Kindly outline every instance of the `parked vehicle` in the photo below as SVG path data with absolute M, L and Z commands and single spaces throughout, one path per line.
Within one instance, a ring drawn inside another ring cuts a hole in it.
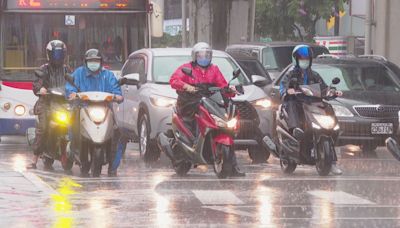
M 280 74 L 292 61 L 292 52 L 294 48 L 298 45 L 306 43 L 294 42 L 289 42 L 273 41 L 275 42 L 261 43 L 255 43 L 237 44 L 231 45 L 226 48 L 226 52 L 235 58 L 251 57 L 259 60 L 270 75 L 272 79 L 276 79 Z M 325 47 L 314 44 L 308 44 L 313 50 L 314 57 L 324 54 L 329 54 L 329 50 Z
M 340 146 L 350 144 L 358 145 L 365 152 L 369 152 L 374 150 L 379 146 L 385 146 L 385 140 L 389 137 L 394 137 L 399 126 L 398 113 L 400 109 L 400 73 L 395 69 L 395 65 L 379 57 L 373 56 L 349 57 L 331 57 L 324 56 L 315 60 L 312 69 L 318 73 L 327 84 L 335 77 L 340 78 L 340 83 L 336 86 L 338 90 L 343 91 L 343 96 L 331 101 L 330 102 L 338 119 L 340 130 L 340 135 L 336 145 Z M 272 98 L 275 107 L 280 104 L 279 85 L 283 75 L 287 73 L 293 66 L 290 65 L 285 69 L 280 77 L 275 80 L 269 94 Z
M 213 164 L 214 171 L 219 178 L 225 178 L 231 175 L 233 167 L 234 140 L 234 136 L 239 126 L 238 123 L 239 118 L 236 106 L 231 98 L 225 98 L 224 93 L 230 93 L 229 82 L 227 88 L 210 87 L 210 85 L 202 84 L 195 85 L 198 90 L 195 94 L 201 97 L 198 114 L 194 117 L 199 129 L 199 136 L 194 136 L 184 122 L 183 117 L 174 109 L 174 113 L 172 119 L 172 130 L 166 134 L 162 133 L 159 134 L 158 143 L 160 148 L 171 160 L 176 173 L 181 176 L 186 175 L 192 165 Z M 183 68 L 182 71 L 188 75 L 192 75 L 192 70 L 188 68 Z M 239 69 L 234 72 L 234 76 L 231 81 L 236 79 L 241 74 Z M 238 92 L 244 88 L 238 89 Z M 241 85 L 236 86 L 241 88 Z
M 171 48 L 163 49 L 143 49 L 132 53 L 122 69 L 122 77 L 131 77 L 136 78 L 138 86 L 127 85 L 122 87 L 125 102 L 116 109 L 116 115 L 119 126 L 123 126 L 126 133 L 133 141 L 139 142 L 139 149 L 141 154 L 146 162 L 151 162 L 157 160 L 160 155 L 160 151 L 157 146 L 156 137 L 160 132 L 167 132 L 171 127 L 171 117 L 173 113 L 173 107 L 176 103 L 177 93 L 169 84 L 169 80 L 174 71 L 183 64 L 191 61 L 191 49 Z M 258 76 L 252 76 L 253 82 L 252 84 L 246 74 L 242 72 L 233 82 L 233 85 L 242 84 L 244 88 L 245 94 L 234 98 L 234 102 L 238 109 L 241 118 L 239 122 L 241 128 L 235 140 L 235 148 L 240 149 L 249 149 L 249 153 L 254 162 L 262 162 L 267 160 L 270 154 L 266 147 L 263 143 L 262 138 L 267 135 L 272 126 L 268 117 L 273 115 L 271 110 L 269 109 L 270 101 L 263 90 L 253 84 L 265 82 L 265 78 Z M 231 57 L 224 52 L 215 50 L 213 52 L 213 64 L 216 64 L 228 81 L 230 81 L 234 70 L 241 67 Z
M 281 167 L 284 173 L 293 173 L 298 164 L 315 165 L 318 173 L 322 176 L 328 175 L 331 169 L 332 163 L 337 159 L 334 145 L 338 135 L 339 126 L 333 108 L 327 101 L 336 98 L 336 89 L 330 85 L 327 91 L 321 89 L 321 84 L 314 84 L 310 85 L 297 85 L 298 91 L 295 96 L 301 103 L 304 111 L 303 130 L 296 128 L 292 135 L 289 131 L 287 122 L 288 116 L 282 105 L 277 112 L 277 136 L 274 141 L 280 160 Z M 340 83 L 340 79 L 336 78 L 332 80 L 333 85 Z M 268 138 L 266 144 L 271 143 Z M 296 82 L 291 84 L 296 86 Z

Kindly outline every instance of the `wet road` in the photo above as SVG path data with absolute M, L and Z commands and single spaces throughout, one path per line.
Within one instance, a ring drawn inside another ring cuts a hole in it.
M 72 175 L 66 175 L 62 170 L 60 164 L 56 162 L 54 172 L 44 172 L 41 162 L 37 171 L 25 171 L 24 168 L 31 158 L 31 153 L 23 138 L 4 138 L 0 145 L 0 227 L 149 227 L 208 226 L 285 227 L 400 227 L 400 163 L 396 162 L 382 147 L 374 154 L 364 155 L 354 146 L 339 149 L 339 165 L 344 171 L 344 175 L 337 177 L 319 177 L 313 167 L 299 167 L 293 175 L 288 176 L 281 173 L 278 161 L 274 158 L 267 164 L 252 165 L 246 153 L 239 152 L 239 161 L 243 169 L 248 175 L 244 178 L 235 178 L 220 180 L 215 177 L 211 167 L 200 167 L 189 172 L 187 177 L 178 177 L 169 167 L 169 163 L 165 157 L 151 167 L 146 166 L 141 160 L 132 143 L 120 167 L 119 176 L 114 178 L 107 177 L 105 167 L 101 178 L 80 178 L 78 167 L 74 167 Z

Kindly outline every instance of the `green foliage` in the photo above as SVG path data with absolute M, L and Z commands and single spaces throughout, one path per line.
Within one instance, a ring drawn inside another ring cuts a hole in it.
M 306 33 L 304 39 L 307 40 L 311 40 L 315 35 L 315 25 L 319 19 L 328 19 L 335 14 L 335 4 L 337 1 L 337 6 L 339 10 L 343 10 L 343 5 L 349 0 L 256 0 L 256 34 L 260 36 L 268 36 L 273 38 L 273 40 L 292 40 L 296 39 L 296 34 L 299 34 L 298 38 L 303 39 L 302 29 L 299 28 L 302 27 Z
M 182 36 L 180 32 L 177 36 L 172 36 L 167 33 L 164 33 L 162 38 L 152 38 L 152 47 L 154 48 L 158 48 L 175 47 L 181 47 L 182 45 Z

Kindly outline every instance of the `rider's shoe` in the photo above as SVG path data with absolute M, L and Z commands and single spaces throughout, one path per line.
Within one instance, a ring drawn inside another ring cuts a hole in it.
M 32 163 L 30 164 L 25 168 L 28 169 L 37 169 L 37 167 L 36 163 Z
M 336 164 L 332 164 L 330 172 L 332 175 L 342 175 L 343 173 L 343 172 Z
M 235 177 L 244 177 L 245 175 L 245 173 L 240 170 L 239 167 L 235 166 L 236 167 L 233 167 L 232 171 L 232 175 L 230 176 Z

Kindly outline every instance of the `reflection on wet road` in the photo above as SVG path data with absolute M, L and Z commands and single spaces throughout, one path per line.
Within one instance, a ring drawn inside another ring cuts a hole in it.
M 134 144 L 130 147 L 122 163 L 117 177 L 110 178 L 103 172 L 102 178 L 80 178 L 78 167 L 74 167 L 72 175 L 65 175 L 60 165 L 56 163 L 54 172 L 43 171 L 42 163 L 37 171 L 27 171 L 23 168 L 29 161 L 31 153 L 21 138 L 3 139 L 0 148 L 0 227 L 23 227 L 165 227 L 211 225 L 228 225 L 278 227 L 400 227 L 400 215 L 400 164 L 396 161 L 382 148 L 375 153 L 363 154 L 355 147 L 340 148 L 340 164 L 344 171 L 344 176 L 319 177 L 314 167 L 299 167 L 294 174 L 289 176 L 282 174 L 277 160 L 272 158 L 268 164 L 251 165 L 247 153 L 239 152 L 239 161 L 247 175 L 243 178 L 235 178 L 220 180 L 215 177 L 211 167 L 204 166 L 191 170 L 186 178 L 176 176 L 165 157 L 150 167 L 142 163 Z

